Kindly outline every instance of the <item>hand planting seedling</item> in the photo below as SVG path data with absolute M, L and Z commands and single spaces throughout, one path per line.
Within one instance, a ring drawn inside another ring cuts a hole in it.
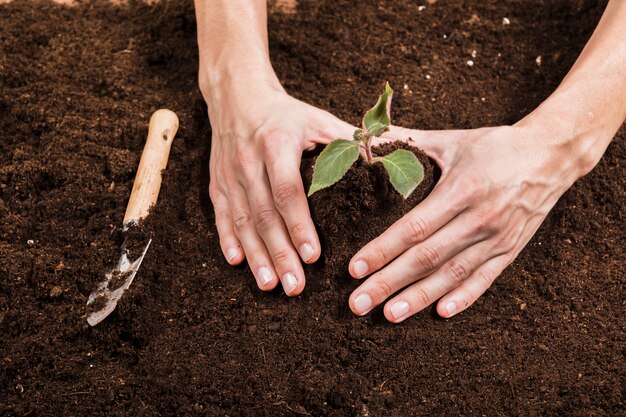
M 380 162 L 384 165 L 392 185 L 406 200 L 424 178 L 424 168 L 413 152 L 401 149 L 396 150 L 390 154 L 382 156 L 373 155 L 371 147 L 372 138 L 379 136 L 389 130 L 390 120 L 390 109 L 393 91 L 387 82 L 385 90 L 374 107 L 365 114 L 362 123 L 362 128 L 355 130 L 352 140 L 344 139 L 337 139 L 332 142 L 320 153 L 315 164 L 311 187 L 308 192 L 308 196 L 324 188 L 331 186 L 342 178 L 357 159 L 362 149 L 366 163 L 370 164 Z

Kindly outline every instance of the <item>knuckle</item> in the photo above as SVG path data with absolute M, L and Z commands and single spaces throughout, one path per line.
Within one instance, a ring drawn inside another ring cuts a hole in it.
M 254 270 L 256 270 L 258 266 L 267 265 L 269 260 L 267 254 L 264 250 L 259 249 L 256 249 L 249 252 L 251 253 L 246 253 L 246 257 L 249 263 Z
M 212 202 L 215 204 L 217 200 L 221 197 L 221 193 L 217 184 L 216 181 L 210 181 L 209 188 L 209 196 Z
M 474 226 L 474 231 L 480 233 L 486 234 L 490 234 L 495 233 L 498 229 L 499 223 L 501 219 L 501 213 L 494 209 L 489 208 L 485 208 L 480 210 L 476 216 Z
M 273 195 L 274 201 L 277 208 L 281 209 L 285 209 L 293 205 L 293 204 L 301 193 L 300 187 L 294 182 L 285 182 L 278 185 L 275 189 Z
M 255 136 L 256 140 L 263 143 L 270 142 L 274 139 L 281 134 L 279 129 L 272 125 L 266 124 L 257 129 Z
M 393 287 L 389 281 L 384 278 L 378 278 L 374 283 L 374 290 L 376 294 L 380 296 L 381 299 L 385 299 L 391 296 L 395 292 Z
M 509 227 L 501 230 L 492 237 L 491 238 L 492 249 L 494 256 L 498 256 L 503 254 L 512 252 L 516 244 L 519 240 L 519 234 L 517 233 L 518 227 Z M 519 231 L 523 233 L 523 229 Z
M 271 256 L 272 261 L 274 265 L 278 268 L 287 265 L 291 258 L 291 254 L 290 251 L 283 249 L 279 250 L 277 250 L 272 253 Z
M 462 261 L 456 260 L 452 260 L 449 265 L 449 277 L 452 282 L 457 285 L 466 280 L 469 276 L 469 269 Z
M 416 265 L 421 271 L 425 272 L 434 270 L 439 264 L 440 256 L 438 250 L 431 247 L 425 247 L 414 250 L 414 258 Z
M 250 226 L 251 220 L 251 214 L 246 211 L 241 211 L 237 213 L 236 213 L 233 218 L 233 223 L 236 231 L 242 231 L 246 229 Z
M 457 182 L 457 185 L 454 190 L 454 193 L 462 204 L 473 201 L 479 201 L 482 197 L 486 190 L 486 186 L 483 180 L 474 174 L 473 176 L 467 176 Z
M 414 297 L 416 304 L 422 308 L 431 304 L 432 302 L 430 295 L 427 292 L 424 288 L 418 286 L 418 287 L 415 288 L 415 292 Z
M 482 271 L 477 274 L 477 276 L 478 280 L 482 283 L 485 289 L 490 287 L 493 283 L 495 279 L 495 275 L 493 273 L 489 272 Z
M 292 238 L 299 236 L 303 236 L 306 234 L 307 228 L 305 224 L 301 222 L 299 222 L 289 226 L 288 229 L 289 233 Z
M 382 264 L 387 264 L 391 260 L 390 257 L 388 248 L 383 244 L 375 244 L 374 249 Z
M 258 137 L 262 151 L 264 155 L 271 155 L 276 152 L 276 147 L 272 139 L 269 135 L 270 134 L 264 132 L 260 133 Z
M 256 131 L 255 138 L 256 142 L 260 144 L 261 148 L 265 154 L 271 155 L 276 153 L 276 145 L 283 142 L 286 138 L 282 130 L 273 123 L 268 124 L 270 125 L 265 125 L 260 128 Z
M 256 222 L 256 226 L 259 233 L 263 233 L 269 230 L 275 225 L 277 220 L 277 216 L 276 212 L 273 208 L 269 207 L 260 207 L 256 212 L 255 216 Z
M 223 224 L 230 219 L 229 213 L 227 211 L 214 207 L 215 219 L 215 224 L 219 226 Z
M 235 151 L 235 155 L 236 160 L 232 161 L 232 165 L 229 170 L 235 177 L 239 172 L 246 178 L 252 178 L 256 177 L 255 173 L 255 169 L 256 161 L 258 161 L 258 157 L 248 149 L 244 148 L 240 148 Z
M 409 220 L 405 229 L 405 243 L 409 245 L 413 245 L 420 242 L 424 241 L 428 236 L 428 227 L 425 221 L 419 216 L 413 215 Z
M 239 165 L 244 166 L 249 164 L 251 160 L 251 153 L 248 148 L 249 147 L 243 146 L 236 146 L 233 150 L 234 154 L 233 155 L 238 163 Z

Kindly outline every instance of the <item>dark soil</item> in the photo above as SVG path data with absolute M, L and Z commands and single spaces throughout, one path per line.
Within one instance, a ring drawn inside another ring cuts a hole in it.
M 623 415 L 626 336 L 624 293 L 626 235 L 624 231 L 626 134 L 622 129 L 596 169 L 565 194 L 526 249 L 472 308 L 449 321 L 425 311 L 399 325 L 386 323 L 379 310 L 361 319 L 347 309 L 347 295 L 358 283 L 348 279 L 335 280 L 322 264 L 309 270 L 307 290 L 297 298 L 259 292 L 247 267 L 230 268 L 221 255 L 207 191 L 210 127 L 196 81 L 197 57 L 192 1 L 118 7 L 90 1 L 71 9 L 42 2 L 21 0 L 0 6 L 0 246 L 0 415 L 73 415 L 342 416 L 472 415 Z M 606 2 L 591 0 L 440 1 L 419 12 L 420 0 L 301 0 L 296 13 L 270 15 L 271 52 L 275 68 L 290 93 L 356 124 L 385 80 L 397 89 L 393 115 L 395 123 L 422 128 L 465 128 L 512 123 L 532 110 L 556 87 L 591 34 Z M 144 226 L 155 238 L 136 278 L 113 314 L 94 329 L 87 324 L 85 305 L 90 292 L 119 257 L 119 230 L 152 111 L 162 107 L 172 108 L 181 118 L 158 204 Z M 344 239 L 360 230 L 345 230 Z

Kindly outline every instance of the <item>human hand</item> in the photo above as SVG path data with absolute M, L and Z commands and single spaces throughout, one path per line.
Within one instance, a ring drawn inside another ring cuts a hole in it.
M 436 311 L 443 317 L 448 318 L 464 310 L 478 299 L 499 275 L 515 258 L 531 238 L 560 196 L 581 175 L 566 147 L 550 145 L 548 130 L 521 124 L 509 126 L 470 130 L 422 131 L 394 127 L 384 136 L 388 138 L 405 140 L 425 151 L 441 167 L 442 175 L 432 194 L 378 237 L 361 249 L 350 261 L 349 270 L 352 276 L 359 279 L 371 275 L 350 297 L 349 306 L 358 315 L 366 314 L 400 290 L 405 289 L 385 303 L 384 314 L 389 321 L 398 323 L 439 300 Z
M 314 262 L 320 257 L 320 243 L 309 210 L 299 169 L 303 151 L 314 148 L 317 144 L 325 144 L 339 137 L 350 137 L 354 128 L 329 113 L 302 102 L 288 95 L 277 82 L 268 86 L 263 83 L 253 83 L 230 90 L 204 94 L 208 105 L 212 131 L 210 166 L 210 196 L 214 206 L 216 223 L 223 253 L 229 263 L 235 265 L 247 259 L 260 290 L 272 290 L 281 281 L 286 294 L 292 296 L 300 294 L 305 286 L 304 272 L 298 254 L 306 264 Z

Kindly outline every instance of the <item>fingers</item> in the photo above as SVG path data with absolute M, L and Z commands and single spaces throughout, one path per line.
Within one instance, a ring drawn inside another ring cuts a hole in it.
M 472 275 L 463 283 L 440 300 L 437 306 L 437 311 L 440 316 L 445 318 L 449 318 L 463 311 L 473 304 L 492 284 L 494 281 L 512 261 L 512 257 L 508 254 L 504 254 L 493 258 L 474 271 Z
M 299 258 L 294 248 L 282 217 L 274 205 L 274 201 L 267 176 L 263 173 L 262 175 L 255 175 L 247 178 L 249 190 L 255 190 L 247 195 L 256 229 L 268 252 L 275 270 L 281 281 L 286 294 L 290 296 L 295 296 L 301 293 L 305 285 L 304 272 Z
M 233 228 L 239 241 L 242 245 L 249 265 L 255 277 L 258 286 L 261 290 L 268 291 L 274 289 L 278 283 L 277 275 L 274 269 L 272 261 L 264 243 L 258 233 L 255 226 L 253 215 L 248 202 L 244 189 L 238 184 L 234 182 L 229 185 L 229 203 L 232 219 Z
M 298 252 L 302 260 L 306 263 L 312 263 L 318 260 L 321 253 L 321 246 L 311 217 L 305 192 L 300 173 L 300 166 L 301 152 L 296 148 L 297 144 L 292 140 L 281 138 L 277 138 L 272 148 L 266 151 L 267 172 L 272 191 L 273 203 L 284 222 L 290 238 L 291 242 Z M 282 150 L 277 153 L 277 149 Z
M 494 253 L 494 244 L 489 241 L 483 241 L 465 250 L 445 263 L 436 271 L 427 277 L 415 283 L 387 302 L 384 309 L 385 316 L 390 322 L 398 323 L 419 312 L 434 303 L 447 293 L 462 285 L 488 260 L 494 256 L 499 256 L 498 252 Z
M 244 253 L 235 232 L 233 225 L 233 221 L 229 207 L 228 201 L 225 197 L 213 183 L 209 186 L 211 201 L 212 199 L 215 215 L 215 220 L 220 241 L 220 245 L 225 258 L 232 265 L 240 264 L 244 259 Z
M 469 226 L 467 220 L 462 216 L 458 216 L 444 228 L 435 234 L 426 241 L 411 248 L 405 252 L 383 270 L 375 274 L 365 281 L 350 297 L 349 304 L 353 312 L 358 315 L 366 314 L 399 290 L 414 282 L 427 276 L 432 275 L 443 265 L 451 259 L 456 257 L 467 248 L 474 246 L 485 238 L 485 234 L 477 233 L 475 229 Z M 453 261 L 450 267 L 455 274 L 456 280 L 460 281 L 472 271 L 470 262 L 460 257 L 457 261 Z M 418 294 L 423 302 L 427 301 L 429 293 Z M 444 293 L 433 295 L 439 297 Z
M 440 202 L 450 201 L 450 197 L 443 187 L 436 187 L 426 199 L 390 227 L 381 235 L 369 243 L 354 255 L 349 264 L 349 273 L 356 278 L 361 278 L 378 270 L 409 249 L 422 242 L 449 222 L 460 213 L 462 207 L 452 204 L 444 205 Z

